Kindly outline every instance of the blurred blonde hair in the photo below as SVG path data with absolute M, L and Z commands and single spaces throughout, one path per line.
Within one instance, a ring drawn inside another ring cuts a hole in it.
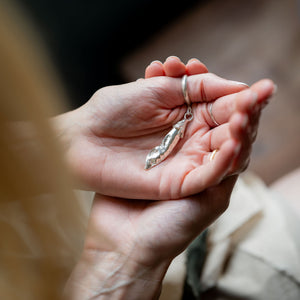
M 81 250 L 86 217 L 83 212 L 71 189 L 73 182 L 64 163 L 62 152 L 49 123 L 49 117 L 61 112 L 64 95 L 54 72 L 29 24 L 17 8 L 10 3 L 1 0 L 0 5 L 0 235 L 1 239 L 0 254 L 0 299 L 59 299 L 64 284 Z

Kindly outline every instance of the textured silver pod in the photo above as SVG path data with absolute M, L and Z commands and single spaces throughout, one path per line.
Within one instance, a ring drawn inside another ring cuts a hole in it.
M 173 126 L 173 127 L 164 138 L 159 146 L 157 146 L 150 151 L 147 156 L 146 159 L 145 169 L 148 170 L 157 165 L 165 159 L 166 159 L 175 147 L 181 138 L 183 138 L 186 126 L 190 119 L 185 118 L 174 125 Z

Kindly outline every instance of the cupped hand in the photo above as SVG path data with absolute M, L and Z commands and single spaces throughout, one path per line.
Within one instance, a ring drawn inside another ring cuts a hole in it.
M 270 94 L 270 90 L 272 90 L 272 94 L 276 91 L 276 87 L 269 81 L 264 81 L 264 85 L 260 82 L 252 86 L 251 90 L 246 90 L 242 98 L 239 94 L 235 98 L 230 95 L 223 97 L 209 103 L 206 112 L 204 112 L 208 121 L 212 126 L 221 125 L 228 122 L 228 117 L 233 115 L 234 112 L 241 114 L 234 117 L 239 118 L 243 118 L 244 125 L 248 129 L 238 131 L 236 137 L 237 140 L 242 140 L 242 151 L 235 160 L 229 172 L 230 175 L 237 174 L 246 169 L 249 163 L 252 146 L 257 134 L 258 123 L 262 109 L 267 105 Z M 158 76 L 181 77 L 185 75 L 191 75 L 207 73 L 209 71 L 204 64 L 199 60 L 195 58 L 190 59 L 185 65 L 177 56 L 169 56 L 164 63 L 157 60 L 148 65 L 145 71 L 145 78 L 149 78 Z M 214 113 L 212 113 L 212 104 L 214 107 Z M 209 113 L 210 109 L 214 119 Z M 203 106 L 201 108 L 203 111 Z
M 200 191 L 222 178 L 230 165 L 238 144 L 234 139 L 218 139 L 218 145 L 219 152 L 213 163 L 208 163 L 210 154 L 214 149 L 205 135 L 212 129 L 202 113 L 198 115 L 195 108 L 194 120 L 189 124 L 185 135 L 169 157 L 159 165 L 148 171 L 144 171 L 145 159 L 150 150 L 161 143 L 163 137 L 171 128 L 173 124 L 182 119 L 186 109 L 181 89 L 181 82 L 180 78 L 156 77 L 118 86 L 105 88 L 98 91 L 86 105 L 69 115 L 72 120 L 73 126 L 69 126 L 68 132 L 72 132 L 67 153 L 67 158 L 74 171 L 88 188 L 109 195 L 130 198 L 153 199 L 173 199 Z M 188 91 L 193 104 L 214 100 L 225 95 L 238 92 L 246 88 L 243 84 L 223 79 L 211 74 L 201 74 L 188 77 Z M 195 182 L 185 182 L 185 177 L 193 171 L 202 179 L 195 186 Z M 187 185 L 185 189 L 181 190 L 183 183 Z
M 225 80 L 212 74 L 200 74 L 188 77 L 188 92 L 193 104 L 194 118 L 188 125 L 185 135 L 169 157 L 159 165 L 148 171 L 144 170 L 145 158 L 150 150 L 161 143 L 163 137 L 169 131 L 173 124 L 182 119 L 186 109 L 181 89 L 181 82 L 180 78 L 158 77 L 143 80 L 119 86 L 105 88 L 98 91 L 87 104 L 71 114 L 68 124 L 73 123 L 71 136 L 67 153 L 67 157 L 74 172 L 84 183 L 87 188 L 108 195 L 139 199 L 177 199 L 192 194 L 198 193 L 208 187 L 217 184 L 228 174 L 229 170 L 243 143 L 241 136 L 245 129 L 245 120 L 243 114 L 234 117 L 236 110 L 228 109 L 228 101 L 234 102 L 255 96 L 238 92 L 245 90 L 246 86 L 237 82 Z M 214 109 L 215 118 L 222 114 L 222 126 L 215 128 L 207 111 L 207 105 L 208 101 L 220 101 L 219 109 Z M 258 98 L 266 97 L 271 94 L 273 84 L 269 81 L 265 87 L 258 91 Z M 210 162 L 209 157 L 214 149 L 219 150 L 214 160 Z M 230 98 L 225 101 L 221 100 L 226 96 Z

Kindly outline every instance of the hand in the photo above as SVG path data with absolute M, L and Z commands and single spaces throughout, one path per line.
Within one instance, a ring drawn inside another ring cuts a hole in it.
M 188 126 L 186 134 L 172 155 L 159 165 L 147 172 L 143 168 L 146 155 L 152 148 L 160 143 L 165 133 L 169 130 L 171 125 L 182 119 L 186 109 L 182 95 L 180 78 L 156 77 L 116 87 L 109 87 L 99 90 L 86 105 L 60 119 L 63 135 L 68 142 L 67 158 L 74 172 L 85 184 L 87 188 L 109 195 L 131 198 L 156 199 L 176 199 L 201 190 L 220 181 L 227 172 L 231 164 L 231 159 L 238 147 L 239 141 L 232 139 L 227 125 L 227 133 L 225 138 L 211 128 L 211 122 L 203 112 L 207 107 L 206 103 L 202 103 L 202 109 L 194 105 L 194 120 Z M 188 85 L 190 98 L 193 103 L 209 101 L 246 89 L 244 85 L 223 79 L 211 74 L 201 74 L 189 77 Z M 208 163 L 210 154 L 216 148 L 220 149 L 214 163 Z M 240 119 L 229 128 L 236 130 L 242 125 Z M 230 119 L 230 115 L 226 115 L 227 124 Z M 209 143 L 213 140 L 214 144 Z M 161 182 L 162 177 L 165 181 Z
M 73 299 L 103 299 L 122 296 L 132 299 L 151 299 L 158 298 L 161 284 L 165 273 L 172 259 L 187 247 L 192 240 L 227 208 L 231 192 L 237 176 L 230 176 L 218 185 L 208 189 L 197 195 L 179 200 L 155 201 L 129 200 L 96 195 L 91 213 L 87 236 L 82 258 L 75 269 L 70 279 L 68 287 Z M 243 139 L 244 144 L 250 144 L 256 133 L 258 122 L 258 114 L 253 120 L 248 122 L 247 130 Z M 252 87 L 263 97 L 264 84 L 260 83 Z M 239 156 L 247 161 L 248 148 L 242 147 Z M 242 103 L 235 101 L 237 108 L 243 108 Z M 263 105 L 258 100 L 255 105 Z M 231 109 L 230 104 L 226 108 Z M 240 160 L 240 165 L 244 164 Z
M 172 259 L 185 249 L 192 240 L 227 208 L 230 196 L 236 177 L 232 176 L 215 187 L 206 190 L 200 194 L 180 200 L 160 201 L 132 200 L 113 198 L 96 195 L 93 203 L 84 250 L 81 259 L 74 270 L 67 285 L 66 292 L 71 300 L 100 299 L 158 299 L 163 278 Z
M 190 242 L 205 228 L 210 224 L 227 208 L 232 190 L 237 177 L 229 176 L 216 186 L 209 188 L 198 194 L 178 200 L 156 201 L 129 200 L 104 196 L 96 194 L 90 218 L 89 229 L 84 249 L 88 252 L 92 249 L 98 252 L 118 253 L 122 256 L 135 261 L 138 265 L 149 266 L 154 266 L 169 262 L 187 247 Z M 239 112 L 232 118 L 238 118 L 240 114 L 246 114 L 249 107 L 245 99 L 252 94 L 257 95 L 254 102 L 249 102 L 253 113 L 242 131 L 238 132 L 236 138 L 241 140 L 243 145 L 233 162 L 232 169 L 237 173 L 243 170 L 249 159 L 250 151 L 247 145 L 251 145 L 256 135 L 259 120 L 260 110 L 266 104 L 265 100 L 269 94 L 269 81 L 264 80 L 253 85 L 250 90 L 238 93 L 234 102 L 229 101 L 229 96 L 219 100 L 227 104 L 227 110 L 235 109 Z M 223 115 L 216 115 L 218 121 L 226 124 L 219 126 L 219 130 L 223 130 L 221 126 L 227 126 L 226 120 L 222 120 Z M 213 105 L 220 105 L 216 101 Z
M 103 294 L 109 299 L 113 293 L 120 295 L 130 295 L 130 299 L 139 299 L 147 294 L 151 300 L 154 295 L 158 297 L 160 284 L 170 262 L 175 256 L 185 249 L 190 242 L 206 227 L 226 209 L 235 180 L 237 176 L 230 176 L 214 187 L 207 189 L 198 195 L 175 201 L 155 201 L 129 200 L 96 195 L 91 214 L 88 233 L 82 258 L 71 277 L 69 286 L 78 299 L 89 299 L 86 295 L 92 295 L 93 299 Z M 274 87 L 270 81 L 262 81 L 250 87 L 252 89 L 230 96 L 222 97 L 214 102 L 214 116 L 221 125 L 213 129 L 222 132 L 226 125 L 229 131 L 238 119 L 242 117 L 244 125 L 238 130 L 232 132 L 234 139 L 241 139 L 241 150 L 232 161 L 231 170 L 236 173 L 247 164 L 249 153 L 247 145 L 251 145 L 256 134 L 261 106 L 264 106 Z M 202 114 L 207 113 L 207 109 L 203 106 Z M 236 120 L 228 123 L 228 118 Z
M 264 86 L 261 82 L 255 85 L 251 88 L 253 94 L 249 91 L 245 91 L 243 97 L 238 96 L 234 98 L 229 95 L 229 97 L 223 97 L 223 99 L 218 99 L 213 103 L 214 109 L 214 117 L 220 125 L 226 123 L 229 119 L 225 116 L 231 116 L 235 113 L 240 113 L 239 117 L 244 119 L 244 124 L 247 125 L 245 129 L 240 131 L 238 136 L 235 136 L 237 140 L 243 140 L 241 153 L 235 160 L 229 172 L 230 175 L 237 174 L 246 169 L 249 163 L 252 146 L 257 134 L 258 122 L 262 108 L 264 108 L 268 102 L 268 98 L 276 91 L 276 87 L 273 85 L 271 91 L 270 82 L 264 80 Z M 194 58 L 189 60 L 185 66 L 177 56 L 169 56 L 163 64 L 159 61 L 154 61 L 145 69 L 145 78 L 149 78 L 159 76 L 181 77 L 185 75 L 191 75 L 207 73 L 208 71 L 205 65 L 199 60 Z M 207 120 L 212 119 L 206 111 Z
M 109 197 L 96 194 L 91 212 L 89 228 L 85 245 L 85 250 L 96 250 L 102 252 L 116 252 L 133 259 L 141 265 L 155 265 L 160 262 L 165 261 L 170 261 L 187 247 L 190 242 L 202 231 L 216 219 L 228 206 L 232 189 L 236 180 L 236 176 L 230 176 L 217 186 L 209 188 L 199 194 L 178 200 L 157 201 L 141 200 L 131 200 Z
M 133 198 L 176 198 L 193 193 L 198 193 L 206 187 L 217 183 L 226 175 L 235 173 L 245 168 L 247 164 L 243 158 L 239 156 L 229 170 L 231 151 L 238 151 L 239 145 L 251 152 L 251 143 L 242 142 L 246 132 L 259 114 L 260 108 L 260 103 L 264 103 L 271 94 L 274 87 L 272 83 L 267 81 L 256 86 L 258 93 L 253 89 L 243 94 L 230 95 L 218 98 L 217 96 L 230 91 L 245 89 L 244 84 L 222 80 L 210 74 L 202 74 L 207 72 L 207 68 L 198 60 L 192 59 L 185 66 L 177 57 L 169 57 L 164 64 L 156 61 L 147 67 L 145 77 L 164 76 L 181 77 L 185 74 L 191 75 L 199 73 L 206 77 L 200 78 L 194 83 L 205 89 L 205 94 L 210 94 L 207 101 L 217 98 L 214 104 L 214 116 L 222 126 L 213 130 L 209 130 L 215 126 L 208 112 L 208 103 L 194 104 L 194 108 L 198 113 L 196 126 L 186 134 L 184 141 L 192 143 L 180 143 L 191 148 L 177 146 L 184 157 L 177 165 L 179 156 L 175 155 L 175 160 L 168 159 L 159 166 L 152 170 L 150 175 L 142 169 L 146 155 L 152 148 L 160 143 L 165 133 L 164 129 L 171 126 L 181 118 L 187 108 L 181 105 L 183 102 L 182 92 L 178 85 L 179 81 L 161 85 L 162 78 L 156 78 L 156 88 L 147 81 L 139 80 L 140 87 L 132 85 L 130 90 L 126 84 L 122 87 L 110 87 L 107 97 L 101 97 L 103 90 L 99 91 L 100 96 L 94 96 L 83 108 L 57 118 L 60 124 L 60 131 L 69 144 L 68 159 L 75 174 L 85 183 L 85 187 L 105 194 Z M 207 164 L 208 158 L 213 150 L 221 146 L 225 146 L 218 152 L 219 162 L 213 166 Z M 159 189 L 159 177 L 171 178 L 167 180 L 166 190 Z M 200 89 L 196 87 L 192 91 L 195 95 L 195 101 L 203 100 L 203 93 L 199 96 Z M 179 105 L 174 110 L 169 107 L 162 109 L 160 101 L 166 104 Z M 139 93 L 148 97 L 151 102 L 136 100 Z M 186 180 L 186 174 L 193 176 L 195 180 Z M 174 167 L 181 170 L 174 176 Z M 233 140 L 226 148 L 224 142 Z M 124 97 L 111 97 L 119 93 Z M 188 137 L 192 132 L 192 142 Z M 101 111 L 106 118 L 101 117 Z M 120 93 L 123 87 L 124 93 Z M 180 101 L 176 104 L 176 98 Z M 220 83 L 218 87 L 216 81 Z

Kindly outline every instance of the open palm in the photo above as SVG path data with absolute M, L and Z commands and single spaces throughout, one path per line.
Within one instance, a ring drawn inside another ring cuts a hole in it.
M 107 195 L 138 199 L 175 199 L 199 192 L 210 186 L 219 182 L 228 171 L 236 155 L 236 149 L 239 143 L 236 139 L 237 133 L 242 125 L 242 120 L 233 117 L 233 112 L 227 113 L 226 119 L 221 126 L 212 129 L 213 124 L 207 113 L 207 102 L 216 100 L 233 93 L 243 90 L 245 86 L 231 81 L 225 80 L 211 74 L 202 74 L 189 77 L 188 87 L 190 98 L 193 103 L 194 119 L 189 123 L 184 137 L 177 146 L 174 151 L 163 163 L 148 171 L 144 170 L 145 158 L 150 149 L 160 144 L 163 137 L 173 124 L 183 118 L 186 108 L 182 94 L 180 79 L 176 78 L 158 77 L 139 81 L 117 87 L 109 87 L 99 90 L 86 105 L 81 108 L 81 117 L 86 125 L 78 128 L 77 137 L 72 142 L 68 156 L 73 161 L 73 167 L 89 188 Z M 209 162 L 209 156 L 214 149 L 220 149 L 214 161 Z M 225 109 L 221 108 L 219 114 L 224 113 Z

